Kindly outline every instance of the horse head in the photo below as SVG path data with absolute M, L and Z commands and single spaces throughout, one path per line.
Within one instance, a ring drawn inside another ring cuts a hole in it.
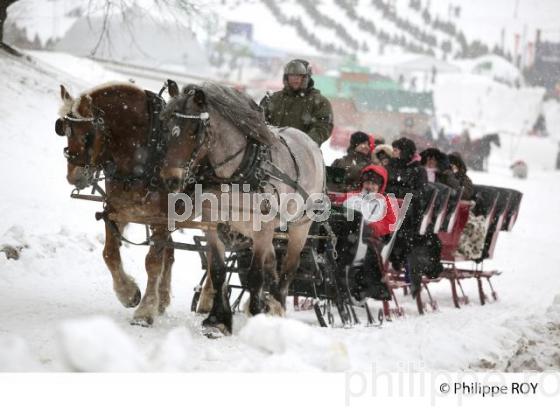
M 197 85 L 188 85 L 180 93 L 176 83 L 168 79 L 168 88 L 171 99 L 161 114 L 161 118 L 168 131 L 167 151 L 162 165 L 160 174 L 168 189 L 173 192 L 182 191 L 193 176 L 194 169 L 208 153 L 208 142 L 207 137 L 209 117 L 205 92 Z
M 491 134 L 488 136 L 491 143 L 492 143 L 498 147 L 501 147 L 501 143 L 500 139 L 499 134 L 495 133 L 493 134 Z
M 60 136 L 67 138 L 67 145 L 64 149 L 64 154 L 67 159 L 67 179 L 69 183 L 81 189 L 89 185 L 94 170 L 98 168 L 103 146 L 104 134 L 104 123 L 103 112 L 93 106 L 91 95 L 85 94 L 74 100 L 63 85 L 60 86 L 62 103 L 59 113 L 59 117 L 55 123 L 55 132 Z

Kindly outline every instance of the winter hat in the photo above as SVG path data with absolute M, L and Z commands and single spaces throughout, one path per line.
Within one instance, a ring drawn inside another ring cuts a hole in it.
M 420 153 L 421 161 L 421 165 L 426 165 L 428 158 L 434 158 L 437 163 L 437 169 L 442 172 L 450 169 L 450 162 L 447 155 L 436 148 L 428 148 Z
M 454 152 L 448 155 L 448 157 L 449 161 L 451 165 L 455 165 L 458 169 L 460 173 L 465 173 L 467 172 L 467 168 L 465 163 L 461 156 L 459 152 Z
M 361 175 L 361 182 L 371 181 L 371 182 L 375 183 L 381 187 L 382 186 L 384 181 L 383 180 L 382 176 L 375 172 L 370 170 L 365 172 Z
M 361 144 L 366 142 L 370 143 L 370 139 L 369 135 L 361 131 L 357 131 L 352 134 L 351 135 L 350 140 L 350 144 L 348 150 L 351 151 L 355 150 L 356 147 Z
M 382 145 L 377 145 L 375 148 L 374 153 L 379 159 L 380 155 L 378 154 L 384 155 L 390 158 L 392 157 L 393 149 L 391 145 L 385 144 L 380 144 Z
M 384 193 L 386 188 L 388 178 L 388 174 L 386 169 L 382 166 L 378 165 L 368 165 L 361 171 L 361 175 L 360 180 L 362 184 L 365 181 L 372 181 L 380 186 L 379 193 Z
M 401 151 L 401 159 L 408 161 L 412 160 L 416 151 L 416 146 L 414 142 L 406 137 L 402 137 L 392 142 L 392 147 L 397 148 Z
M 444 154 L 438 149 L 436 148 L 428 148 L 423 151 L 420 154 L 421 159 L 421 163 L 422 165 L 426 165 L 428 159 L 431 158 L 435 159 L 438 163 L 441 161 Z

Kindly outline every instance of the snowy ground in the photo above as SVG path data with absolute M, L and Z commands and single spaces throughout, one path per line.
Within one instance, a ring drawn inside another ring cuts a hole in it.
M 316 370 L 320 371 L 367 370 L 373 365 L 382 370 L 398 370 L 405 363 L 415 363 L 417 369 L 434 370 L 496 369 L 509 371 L 559 369 L 560 284 L 557 230 L 560 225 L 560 173 L 536 168 L 525 182 L 512 179 L 502 151 L 494 154 L 490 174 L 472 174 L 475 183 L 501 185 L 521 190 L 525 194 L 518 222 L 513 232 L 500 234 L 495 259 L 487 264 L 505 272 L 495 280 L 501 301 L 482 307 L 477 304 L 474 283 L 465 286 L 474 303 L 460 310 L 452 308 L 447 282 L 432 287 L 441 310 L 419 318 L 411 301 L 406 303 L 407 318 L 384 324 L 383 328 L 323 329 L 317 326 L 310 312 L 289 312 L 288 319 L 261 317 L 248 319 L 242 314 L 235 314 L 234 336 L 208 341 L 199 331 L 202 317 L 189 312 L 192 290 L 201 275 L 198 255 L 177 251 L 173 274 L 173 298 L 168 312 L 149 329 L 128 325 L 133 313 L 121 306 L 113 293 L 110 277 L 101 257 L 103 242 L 102 225 L 92 217 L 99 205 L 69 199 L 70 188 L 65 180 L 64 140 L 55 136 L 53 128 L 58 106 L 58 84 L 64 82 L 75 92 L 106 79 L 107 72 L 100 73 L 97 68 L 77 66 L 74 78 L 41 64 L 21 61 L 2 54 L 0 58 L 0 77 L 7 79 L 0 86 L 0 141 L 3 148 L 0 152 L 0 247 L 8 245 L 20 251 L 19 260 L 9 259 L 0 251 L 0 371 L 109 371 L 124 370 L 237 371 Z M 124 247 L 125 268 L 144 289 L 146 277 L 143 260 L 146 248 Z M 134 228 L 128 234 L 138 240 L 143 230 Z M 327 150 L 326 156 L 330 158 L 337 154 Z

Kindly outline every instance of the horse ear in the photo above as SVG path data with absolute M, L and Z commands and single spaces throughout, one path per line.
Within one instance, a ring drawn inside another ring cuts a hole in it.
M 169 95 L 173 98 L 177 97 L 179 94 L 179 88 L 176 82 L 168 78 L 167 83 Z
M 72 101 L 73 99 L 69 93 L 64 86 L 65 85 L 60 85 L 61 99 L 66 102 L 67 101 Z
M 204 91 L 200 89 L 197 89 L 194 91 L 194 95 L 193 100 L 199 107 L 203 107 L 206 103 L 206 97 Z

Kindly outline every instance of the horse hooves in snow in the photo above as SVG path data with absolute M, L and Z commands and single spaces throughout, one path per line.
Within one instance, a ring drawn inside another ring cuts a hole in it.
M 149 327 L 151 327 L 152 326 L 154 321 L 153 318 L 135 318 L 131 320 L 130 324 L 134 326 Z

